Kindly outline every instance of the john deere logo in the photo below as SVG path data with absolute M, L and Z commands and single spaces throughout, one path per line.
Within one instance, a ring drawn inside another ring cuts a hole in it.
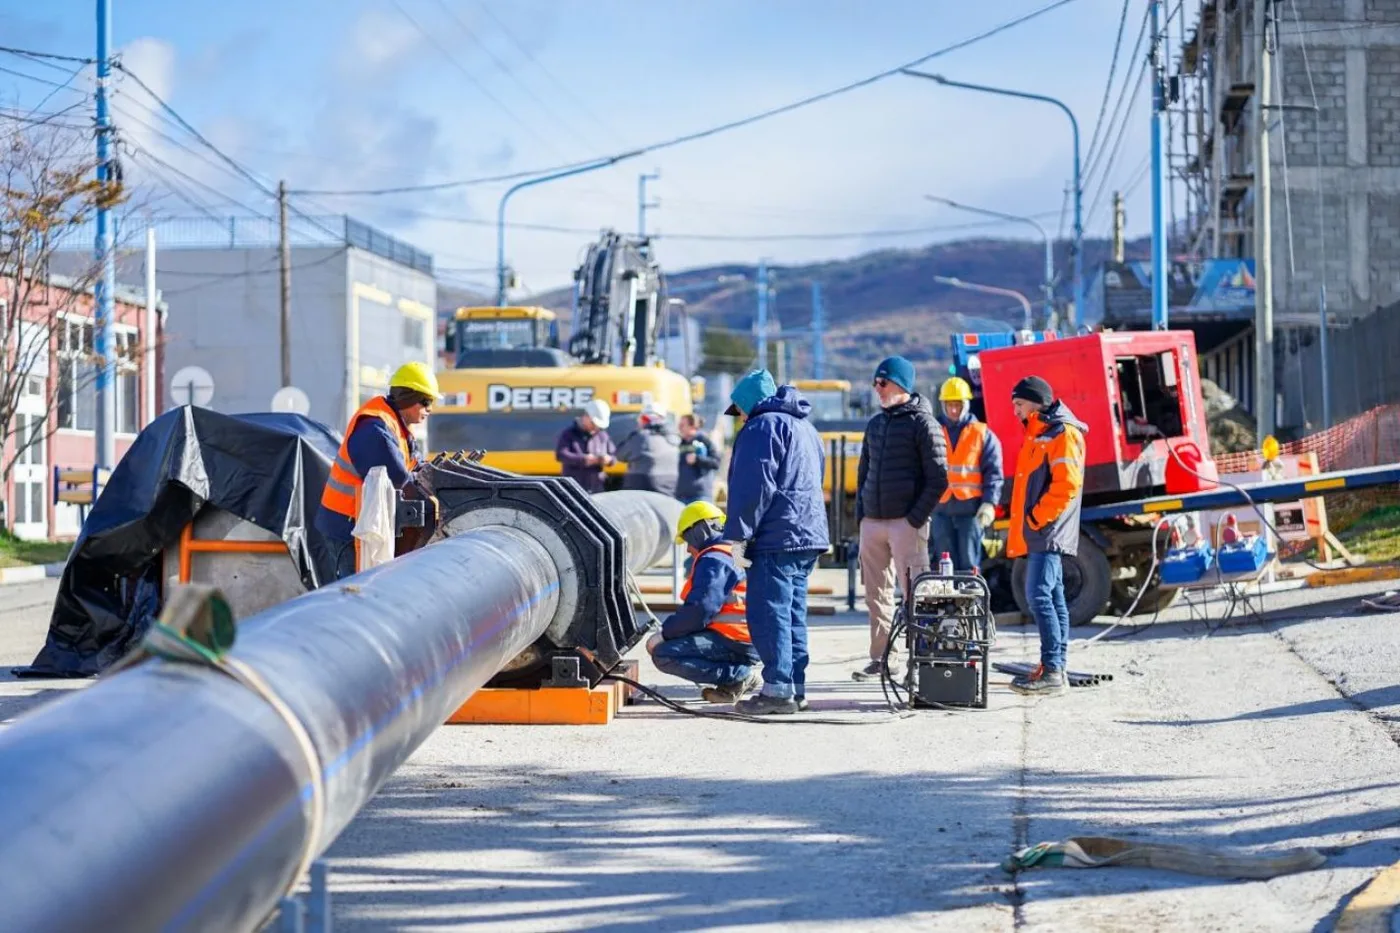
M 520 410 L 564 410 L 582 408 L 594 397 L 594 387 L 512 387 L 500 384 L 492 384 L 487 387 L 488 395 L 487 402 L 489 411 Z

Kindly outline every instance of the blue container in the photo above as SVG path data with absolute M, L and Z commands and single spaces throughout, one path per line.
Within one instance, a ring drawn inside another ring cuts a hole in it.
M 1220 571 L 1226 575 L 1257 573 L 1268 563 L 1270 556 L 1265 539 L 1262 535 L 1250 535 L 1239 541 L 1222 545 L 1219 550 L 1218 559 Z
M 1184 586 L 1194 584 L 1200 581 L 1210 569 L 1215 552 L 1207 545 L 1203 544 L 1197 547 L 1174 549 L 1170 550 L 1160 566 L 1161 584 L 1169 586 Z

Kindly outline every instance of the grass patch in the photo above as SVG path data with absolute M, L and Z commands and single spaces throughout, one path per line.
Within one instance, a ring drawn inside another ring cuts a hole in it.
M 31 541 L 18 539 L 7 531 L 0 529 L 0 568 L 40 565 L 66 560 L 72 547 L 72 542 Z
M 1349 550 L 1358 555 L 1364 555 L 1370 562 L 1400 561 L 1400 506 L 1391 505 L 1374 509 L 1364 514 L 1344 531 L 1338 533 L 1337 537 Z

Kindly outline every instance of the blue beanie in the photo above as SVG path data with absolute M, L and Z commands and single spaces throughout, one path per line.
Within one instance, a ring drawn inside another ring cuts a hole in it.
M 734 387 L 730 394 L 731 406 L 724 412 L 729 415 L 742 415 L 747 417 L 760 402 L 777 394 L 777 385 L 772 375 L 765 369 L 751 372 L 742 378 Z
M 913 393 L 915 389 L 915 371 L 913 363 L 900 355 L 883 360 L 876 369 L 874 379 L 884 379 L 900 387 L 906 392 Z

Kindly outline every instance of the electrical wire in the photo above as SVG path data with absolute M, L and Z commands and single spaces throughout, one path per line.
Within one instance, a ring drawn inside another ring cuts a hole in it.
M 492 92 L 444 45 L 396 0 L 390 0 L 395 9 L 438 51 L 486 98 L 514 122 L 549 149 L 556 153 L 560 151 L 552 140 L 532 127 Z
M 1124 79 L 1119 91 L 1108 125 L 1107 133 L 1112 133 L 1115 125 L 1119 123 L 1119 118 L 1128 90 L 1135 86 L 1132 71 L 1124 72 Z M 1150 18 L 1150 4 L 1144 14 L 1131 56 L 1130 61 L 1138 60 L 1147 34 Z M 1087 154 L 1084 160 L 1085 167 L 1083 175 L 1086 180 L 1092 175 L 1102 153 L 1102 147 L 1092 153 Z M 1149 60 L 1144 56 L 1139 72 L 1139 76 L 1148 68 Z
M 913 60 L 847 84 L 751 115 L 701 130 L 646 145 L 610 156 L 584 160 L 503 175 L 426 184 L 372 189 L 336 190 L 326 189 L 297 191 L 299 194 L 376 196 L 445 190 L 534 177 L 603 162 L 616 162 L 711 137 L 800 109 L 871 85 L 899 74 L 902 70 L 913 68 L 994 37 L 1076 1 L 1072 0 L 1054 0 L 1044 6 Z
M 1106 81 L 1100 107 L 1086 152 L 1089 156 L 1095 151 L 1111 94 L 1122 45 L 1127 16 L 1132 0 L 1124 0 L 1121 10 L 1114 47 L 1108 77 Z
M 652 698 L 673 711 L 702 718 L 767 725 L 830 725 L 853 726 L 883 725 L 909 718 L 915 714 L 908 711 L 898 711 L 878 717 L 849 718 L 813 717 L 799 714 L 767 716 L 750 715 L 734 711 L 710 710 L 684 704 L 666 696 L 655 689 L 626 676 L 615 674 L 605 674 L 602 680 L 624 684 Z
M 253 208 L 182 170 L 147 150 L 129 141 L 124 141 L 123 146 L 134 158 L 138 156 L 143 160 L 149 160 L 178 176 L 190 184 L 202 189 L 215 197 L 223 200 L 255 216 L 268 219 L 268 215 Z
M 51 53 L 5 46 L 0 46 L 0 53 L 6 53 L 31 59 L 51 67 L 58 67 L 62 70 L 61 66 L 54 66 L 49 63 L 53 61 L 60 61 L 93 65 L 97 63 L 97 59 Z

